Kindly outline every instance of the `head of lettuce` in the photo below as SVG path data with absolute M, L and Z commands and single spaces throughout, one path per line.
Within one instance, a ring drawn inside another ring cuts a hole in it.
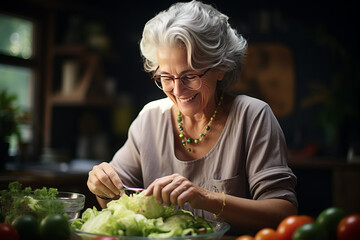
M 107 208 L 99 211 L 94 207 L 86 209 L 83 213 L 81 218 L 75 220 L 72 224 L 73 229 L 83 232 L 103 235 L 124 236 L 140 236 L 162 238 L 166 238 L 174 236 L 196 235 L 214 232 L 215 230 L 211 223 L 200 217 L 194 217 L 190 212 L 183 210 L 176 210 L 172 207 L 162 205 L 152 196 L 145 196 L 145 192 L 128 196 L 124 194 L 118 200 L 114 200 L 108 203 Z

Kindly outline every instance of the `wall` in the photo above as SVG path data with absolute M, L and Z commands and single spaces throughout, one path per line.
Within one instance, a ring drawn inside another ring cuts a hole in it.
M 317 147 L 317 154 L 326 155 L 345 156 L 350 144 L 359 140 L 359 128 L 357 123 L 359 119 L 359 98 L 356 94 L 359 89 L 359 73 L 356 69 L 359 63 L 355 53 L 357 49 L 356 43 L 358 38 L 355 34 L 356 30 L 355 18 L 356 14 L 353 5 L 346 2 L 340 3 L 330 3 L 326 1 L 303 1 L 299 2 L 283 1 L 218 1 L 203 1 L 214 5 L 230 17 L 229 21 L 251 44 L 258 43 L 278 43 L 286 45 L 292 50 L 295 64 L 295 109 L 290 115 L 278 118 L 286 136 L 289 148 L 299 150 L 311 144 Z M 150 100 L 164 96 L 148 79 L 149 75 L 143 72 L 138 45 L 143 25 L 158 12 L 166 8 L 176 1 L 138 1 L 123 5 L 115 9 L 117 22 L 113 26 L 119 40 L 115 43 L 125 58 L 124 64 L 119 70 L 121 74 L 119 88 L 132 93 L 139 109 Z M 140 83 L 144 88 L 139 88 Z

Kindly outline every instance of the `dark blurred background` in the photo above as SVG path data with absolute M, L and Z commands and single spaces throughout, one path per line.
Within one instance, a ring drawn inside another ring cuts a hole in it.
M 243 81 L 234 87 L 234 91 L 249 94 L 268 102 L 273 109 L 285 134 L 289 149 L 291 166 L 300 178 L 298 188 L 303 211 L 315 213 L 324 207 L 337 203 L 345 204 L 336 191 L 358 179 L 359 161 L 359 84 L 358 33 L 357 12 L 354 1 L 257 1 L 215 1 L 202 1 L 211 4 L 228 16 L 230 24 L 249 41 L 249 57 L 245 63 Z M 31 117 L 32 137 L 26 142 L 21 142 L 19 147 L 8 161 L 11 169 L 22 169 L 18 166 L 35 166 L 40 169 L 38 163 L 66 163 L 65 170 L 76 160 L 109 161 L 117 149 L 124 143 L 129 125 L 146 102 L 166 96 L 150 81 L 150 75 L 143 70 L 139 44 L 144 24 L 160 11 L 166 9 L 176 1 L 158 1 L 31 0 L 26 1 L 14 0 L 1 2 L 0 13 L 29 19 L 35 22 L 36 37 L 34 41 L 35 55 L 31 63 L 18 62 L 1 54 L 0 63 L 10 63 L 35 67 L 34 104 Z M 80 98 L 75 94 L 68 96 L 61 95 L 64 77 L 64 63 L 74 59 L 79 63 L 80 75 L 90 74 L 85 78 Z M 351 168 L 357 172 L 336 173 L 335 168 L 346 171 Z M 359 209 L 359 204 L 351 203 L 349 209 Z M 319 188 L 324 192 L 315 195 Z M 350 189 L 346 194 L 356 190 Z

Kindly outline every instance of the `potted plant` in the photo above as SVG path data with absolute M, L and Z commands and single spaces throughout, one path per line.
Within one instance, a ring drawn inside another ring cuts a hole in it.
M 4 168 L 6 160 L 8 159 L 9 141 L 9 137 L 15 134 L 18 139 L 20 139 L 20 134 L 18 126 L 17 118 L 20 114 L 20 110 L 18 106 L 16 106 L 16 102 L 17 96 L 14 94 L 10 94 L 5 90 L 0 90 L 0 169 Z

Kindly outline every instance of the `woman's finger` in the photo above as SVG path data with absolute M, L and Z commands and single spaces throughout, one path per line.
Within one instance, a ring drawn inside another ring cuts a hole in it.
M 101 192 L 107 195 L 107 197 L 113 197 L 120 194 L 120 190 L 119 190 L 122 186 L 121 180 L 120 179 L 116 172 L 110 164 L 106 163 L 101 164 L 93 167 L 93 170 L 89 172 L 89 182 L 93 184 L 92 185 L 93 193 Z
M 179 196 L 183 190 L 182 191 L 182 187 L 180 188 L 178 187 L 184 183 L 187 179 L 179 175 L 174 175 L 169 179 L 172 179 L 172 181 L 167 184 L 167 185 L 163 187 L 161 194 L 163 201 L 165 204 L 170 205 L 171 203 L 175 203 L 176 201 L 177 196 Z
M 153 186 L 153 190 L 152 194 L 156 200 L 162 204 L 163 204 L 163 200 L 161 196 L 162 187 L 158 184 L 156 184 Z
M 172 177 L 171 176 L 167 176 L 165 177 L 159 178 L 155 180 L 154 181 L 147 189 L 147 195 L 151 195 L 152 194 L 155 198 L 157 200 L 161 203 L 164 203 L 163 194 L 162 195 L 163 188 L 173 181 Z M 168 203 L 169 202 L 165 203 L 168 204 Z M 166 201 L 166 198 L 165 199 Z
M 187 183 L 183 182 L 181 184 L 174 188 L 171 192 L 169 197 L 170 199 L 171 204 L 178 205 L 179 205 L 178 202 L 179 197 L 180 199 L 180 195 L 182 195 L 186 192 L 187 188 L 186 184 Z
M 110 185 L 110 189 L 113 191 L 119 190 L 123 188 L 123 185 L 121 180 L 115 169 L 109 164 L 105 164 L 103 169 L 107 176 L 109 177 L 112 184 Z
M 98 182 L 95 176 L 92 177 L 90 176 L 95 174 L 92 172 L 89 173 L 89 178 L 87 184 L 90 191 L 94 194 L 99 196 L 108 197 L 112 197 L 113 193 L 105 186 Z
M 183 207 L 186 202 L 192 203 L 191 202 L 194 198 L 198 196 L 198 192 L 196 188 L 193 186 L 189 186 L 191 187 L 187 187 L 176 199 L 176 205 Z

